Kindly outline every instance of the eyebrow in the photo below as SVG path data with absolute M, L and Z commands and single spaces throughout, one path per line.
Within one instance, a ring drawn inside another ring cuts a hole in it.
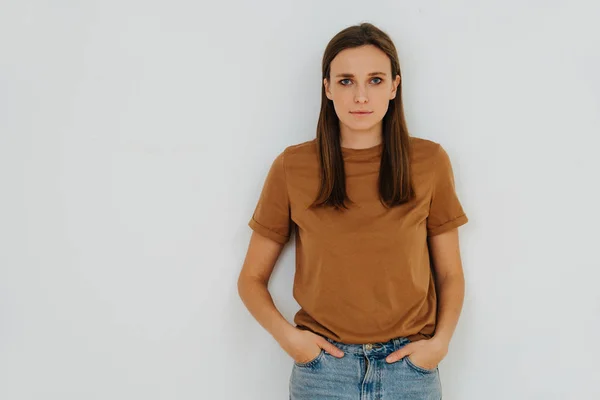
M 354 77 L 354 75 L 350 73 L 342 73 L 335 76 L 338 77 L 345 77 L 349 78 Z M 386 75 L 386 73 L 382 72 L 372 72 L 368 74 L 368 76 L 381 75 L 387 76 Z

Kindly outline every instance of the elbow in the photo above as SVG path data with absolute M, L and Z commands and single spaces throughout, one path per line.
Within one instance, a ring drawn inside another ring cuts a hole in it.
M 238 295 L 242 298 L 246 294 L 252 291 L 252 288 L 258 285 L 267 287 L 267 282 L 257 277 L 251 276 L 244 274 L 240 274 L 237 281 L 237 287 Z

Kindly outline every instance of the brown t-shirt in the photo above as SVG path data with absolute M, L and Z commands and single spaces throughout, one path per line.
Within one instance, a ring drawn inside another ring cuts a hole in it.
M 402 336 L 414 341 L 433 336 L 436 323 L 436 293 L 430 261 L 427 238 L 463 225 L 468 221 L 455 191 L 453 172 L 448 155 L 440 144 L 423 138 L 409 137 L 413 152 L 411 164 L 416 200 L 387 210 L 379 200 L 377 185 L 382 145 L 361 149 L 342 148 L 345 167 L 347 195 L 355 202 L 342 212 L 327 208 L 308 209 L 317 194 L 320 182 L 316 139 L 287 147 L 272 163 L 253 215 L 248 224 L 254 231 L 283 244 L 289 240 L 291 233 L 295 229 L 296 261 L 293 295 L 301 308 L 293 318 L 297 328 L 309 330 L 337 341 L 355 344 L 383 342 Z

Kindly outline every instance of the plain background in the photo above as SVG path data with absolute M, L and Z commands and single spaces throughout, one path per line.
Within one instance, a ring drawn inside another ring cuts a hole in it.
M 600 341 L 599 181 L 600 83 L 600 6 L 594 1 L 273 1 L 254 2 L 132 1 L 1 1 L 0 26 L 0 397 L 4 400 L 37 399 L 261 399 L 286 399 L 292 360 L 249 314 L 237 295 L 236 282 L 252 231 L 247 226 L 272 159 L 287 146 L 313 139 L 320 102 L 320 62 L 326 44 L 338 30 L 360 22 L 372 22 L 391 35 L 398 49 L 402 70 L 405 107 L 410 134 L 442 143 L 453 161 L 457 191 L 471 222 L 459 229 L 467 289 L 461 320 L 440 369 L 445 400 L 567 399 L 591 400 L 600 398 Z M 290 322 L 299 307 L 291 296 L 294 262 L 293 240 L 281 255 L 270 285 L 276 304 Z

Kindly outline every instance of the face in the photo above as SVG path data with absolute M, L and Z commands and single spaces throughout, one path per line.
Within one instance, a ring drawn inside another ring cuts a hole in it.
M 391 61 L 385 53 L 374 45 L 366 45 L 360 47 L 346 49 L 337 54 L 330 64 L 330 81 L 324 79 L 325 92 L 327 97 L 333 101 L 334 108 L 339 119 L 343 136 L 345 132 L 351 135 L 360 131 L 371 132 L 377 131 L 381 132 L 382 120 L 388 109 L 389 101 L 395 98 L 397 89 L 400 82 L 400 76 L 391 77 Z M 369 114 L 359 114 L 355 111 L 369 111 Z

